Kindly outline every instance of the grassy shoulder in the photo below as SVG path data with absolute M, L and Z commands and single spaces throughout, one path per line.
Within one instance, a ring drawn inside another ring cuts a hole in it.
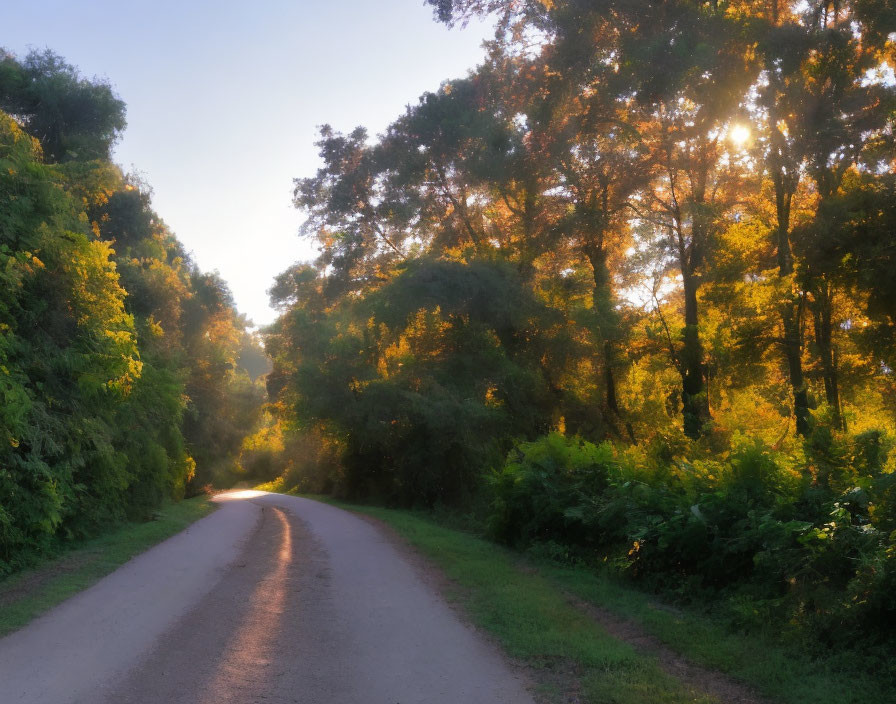
M 896 695 L 891 682 L 875 676 L 871 662 L 863 653 L 839 654 L 824 658 L 809 656 L 796 645 L 790 645 L 770 635 L 734 632 L 708 615 L 685 610 L 667 608 L 648 595 L 585 568 L 573 568 L 541 563 L 538 569 L 561 588 L 589 603 L 597 605 L 618 616 L 634 622 L 671 649 L 692 661 L 735 678 L 772 700 L 788 704 L 863 704 L 870 701 L 892 701 Z
M 59 603 L 91 585 L 138 554 L 181 531 L 195 521 L 209 514 L 216 507 L 207 497 L 202 496 L 176 503 L 168 503 L 159 510 L 154 520 L 142 523 L 127 523 L 84 543 L 31 569 L 15 574 L 0 582 L 0 637 L 19 628 Z
M 533 668 L 547 698 L 576 693 L 582 701 L 620 704 L 725 701 L 665 672 L 657 659 L 610 635 L 602 626 L 571 603 L 570 595 L 637 625 L 668 648 L 697 665 L 727 675 L 770 700 L 788 704 L 840 704 L 891 700 L 893 687 L 863 669 L 860 654 L 852 661 L 814 659 L 771 638 L 734 633 L 704 615 L 665 607 L 649 596 L 586 568 L 563 567 L 553 563 L 532 560 L 472 534 L 442 525 L 428 516 L 413 512 L 332 502 L 340 507 L 381 519 L 442 570 L 457 587 L 455 596 L 476 624 L 496 638 L 508 653 Z

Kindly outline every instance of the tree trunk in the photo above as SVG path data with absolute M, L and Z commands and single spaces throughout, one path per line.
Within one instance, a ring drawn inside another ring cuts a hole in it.
M 810 430 L 809 398 L 802 367 L 800 335 L 798 319 L 790 305 L 786 305 L 782 310 L 782 320 L 784 331 L 784 348 L 794 403 L 794 410 L 797 435 L 806 436 Z
M 623 419 L 618 400 L 616 379 L 614 370 L 616 359 L 617 316 L 613 303 L 609 269 L 606 259 L 606 253 L 602 247 L 591 247 L 586 255 L 592 267 L 594 286 L 592 297 L 594 311 L 600 318 L 599 328 L 596 332 L 603 340 L 603 382 L 605 415 L 616 435 L 622 436 L 614 422 Z M 625 422 L 626 431 L 630 439 L 635 442 L 633 428 L 629 422 Z
M 685 326 L 683 332 L 683 344 L 680 362 L 682 379 L 683 427 L 685 433 L 689 438 L 697 439 L 702 435 L 704 424 L 710 420 L 710 416 L 706 383 L 706 370 L 703 358 L 703 351 L 699 333 L 699 324 L 697 298 L 697 279 L 689 270 L 686 274 L 683 267 L 683 285 L 685 301 Z
M 799 319 L 799 304 L 790 297 L 781 308 L 782 325 L 784 330 L 784 352 L 794 405 L 794 412 L 797 435 L 806 436 L 810 430 L 809 397 L 802 366 L 802 349 Z M 776 251 L 781 278 L 792 276 L 794 269 L 789 237 L 790 216 L 793 193 L 796 187 L 794 176 L 787 176 L 778 164 L 774 162 L 775 170 L 772 174 L 775 188 L 777 224 Z
M 840 429 L 844 428 L 839 390 L 839 377 L 833 344 L 832 307 L 830 283 L 822 280 L 815 289 L 815 300 L 812 305 L 815 340 L 822 369 L 822 375 L 824 384 L 826 401 L 833 414 L 833 426 Z

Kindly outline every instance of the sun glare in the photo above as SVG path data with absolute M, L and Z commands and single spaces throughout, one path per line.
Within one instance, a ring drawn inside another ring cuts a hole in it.
M 215 496 L 215 501 L 221 501 L 244 500 L 264 496 L 266 492 L 254 490 L 239 490 L 233 491 L 224 492 Z
M 733 125 L 730 129 L 728 135 L 732 143 L 737 147 L 742 147 L 749 141 L 751 134 L 749 127 L 742 125 Z

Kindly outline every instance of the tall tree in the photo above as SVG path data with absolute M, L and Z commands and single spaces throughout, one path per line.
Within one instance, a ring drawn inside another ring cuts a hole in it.
M 124 103 L 116 96 L 108 83 L 97 79 L 90 80 L 82 77 L 77 69 L 49 50 L 43 52 L 31 51 L 21 63 L 12 55 L 0 49 L 0 108 L 20 120 L 28 132 L 40 140 L 45 159 L 52 162 L 71 160 L 109 159 L 113 145 L 126 125 Z

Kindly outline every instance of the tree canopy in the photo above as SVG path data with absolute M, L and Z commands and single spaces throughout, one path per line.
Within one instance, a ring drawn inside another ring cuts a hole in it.
M 109 162 L 110 149 L 124 125 L 124 106 L 105 82 L 87 80 L 55 54 L 32 53 L 22 62 L 5 53 L 0 64 L 0 414 L 0 576 L 71 540 L 90 535 L 118 520 L 148 518 L 164 499 L 180 498 L 215 480 L 225 483 L 235 475 L 242 440 L 258 418 L 264 391 L 237 366 L 239 357 L 259 348 L 236 309 L 226 285 L 218 276 L 200 272 L 151 206 L 149 188 Z
M 896 405 L 893 287 L 896 90 L 896 5 L 882 1 L 429 0 L 439 20 L 456 26 L 485 13 L 496 18 L 496 34 L 478 68 L 424 95 L 376 138 L 360 127 L 346 135 L 324 126 L 318 144 L 323 165 L 316 175 L 295 180 L 295 204 L 308 216 L 302 232 L 321 248 L 317 262 L 285 271 L 271 291 L 282 315 L 265 336 L 275 366 L 268 379 L 283 454 L 280 468 L 293 485 L 404 505 L 482 507 L 496 536 L 517 544 L 554 540 L 611 556 L 645 578 L 671 576 L 710 588 L 748 584 L 804 622 L 809 611 L 830 629 L 850 612 L 870 623 L 895 617 L 882 592 L 894 577 L 892 476 Z M 289 455 L 299 445 L 317 459 L 312 465 Z

